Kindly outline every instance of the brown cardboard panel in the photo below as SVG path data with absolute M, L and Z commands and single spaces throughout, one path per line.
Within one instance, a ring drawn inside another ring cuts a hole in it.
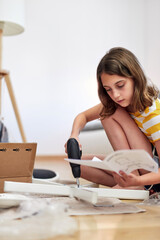
M 5 180 L 11 181 L 26 182 L 31 182 L 32 180 L 33 169 L 35 160 L 36 150 L 37 144 L 35 143 L 0 143 L 0 192 L 3 192 L 3 184 Z
M 36 143 L 0 143 L 0 178 L 8 177 L 9 176 L 13 177 L 30 176 L 32 173 L 35 159 L 36 149 Z

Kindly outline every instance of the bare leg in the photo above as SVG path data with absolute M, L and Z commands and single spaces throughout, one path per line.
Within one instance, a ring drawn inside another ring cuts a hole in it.
M 81 165 L 81 177 L 89 181 L 99 184 L 112 187 L 115 186 L 116 183 L 111 173 L 112 172 L 107 171 L 103 171 L 103 170 L 86 166 Z M 94 155 L 88 154 L 90 155 L 85 155 L 81 158 L 86 160 L 90 160 L 96 155 Z M 102 160 L 106 157 L 103 155 L 97 155 L 95 156 Z
M 116 111 L 111 117 L 107 118 L 105 118 L 102 122 L 102 124 L 108 137 L 111 144 L 114 150 L 125 149 L 143 149 L 146 151 L 152 156 L 152 150 L 151 145 L 149 141 L 145 135 L 141 131 L 138 127 L 134 121 L 127 112 L 123 108 L 119 107 Z M 148 172 L 144 170 L 140 170 L 140 174 L 144 174 Z
M 146 136 L 143 134 L 134 121 L 130 116 L 123 108 L 119 107 L 118 107 L 116 111 L 113 115 L 102 120 L 102 124 L 110 142 L 114 150 L 127 149 L 142 149 L 146 150 L 152 157 L 152 152 L 151 145 Z M 86 179 L 93 182 L 108 186 L 114 186 L 116 185 L 115 181 L 110 172 L 105 171 L 88 167 L 84 166 L 82 167 L 81 165 L 82 178 Z M 145 170 L 141 170 L 139 174 L 145 174 L 146 172 Z M 133 173 L 138 174 L 138 170 Z
M 109 175 L 109 172 L 104 171 L 100 169 L 90 167 L 86 166 L 82 166 L 81 164 L 81 177 L 89 181 L 99 184 L 107 186 L 112 187 L 116 185 L 116 183 L 111 173 Z
M 108 137 L 111 144 L 114 150 L 125 149 L 142 149 L 146 150 L 152 157 L 152 150 L 151 145 L 149 141 L 145 135 L 141 131 L 138 127 L 134 121 L 130 116 L 124 109 L 119 107 L 114 114 L 110 117 L 103 120 L 102 119 L 102 124 Z
M 90 167 L 81 165 L 81 177 L 89 181 L 106 186 L 116 188 L 123 188 L 116 184 L 116 183 L 113 177 L 111 172 L 107 171 L 103 171 L 103 170 Z M 127 187 L 127 189 L 143 189 L 143 187 L 139 186 L 141 187 Z M 137 175 L 139 174 L 138 171 L 134 171 L 133 173 Z

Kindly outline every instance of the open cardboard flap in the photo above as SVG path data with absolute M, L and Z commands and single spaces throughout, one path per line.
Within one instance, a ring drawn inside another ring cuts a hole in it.
M 37 143 L 0 143 L 0 190 L 1 194 L 3 192 L 4 182 L 5 181 L 27 182 L 32 182 L 32 177 L 34 164 L 35 160 Z

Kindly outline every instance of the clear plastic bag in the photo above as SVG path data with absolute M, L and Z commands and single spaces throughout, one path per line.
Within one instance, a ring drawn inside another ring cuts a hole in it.
M 68 216 L 67 211 L 67 205 L 63 204 L 58 204 L 52 203 L 52 199 L 39 199 L 33 198 L 33 199 L 22 202 L 19 207 L 1 212 L 0 217 L 0 239 L 3 240 L 9 240 L 7 239 L 14 240 L 41 240 L 45 239 L 52 238 L 58 235 L 73 234 L 77 229 L 77 225 L 76 220 Z
M 139 203 L 139 205 L 160 205 L 160 192 L 157 192 L 149 196 L 149 199 L 144 200 L 143 202 Z

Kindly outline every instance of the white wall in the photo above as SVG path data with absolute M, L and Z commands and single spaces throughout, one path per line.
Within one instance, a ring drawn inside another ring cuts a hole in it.
M 149 0 L 147 1 L 146 18 L 146 43 L 147 47 L 146 52 L 146 72 L 149 77 L 159 88 L 160 90 L 160 1 L 158 0 Z
M 73 119 L 77 113 L 98 103 L 96 77 L 96 68 L 101 58 L 111 47 L 120 46 L 126 47 L 135 53 L 144 67 L 147 67 L 148 72 L 153 73 L 149 67 L 148 59 L 146 59 L 148 53 L 147 44 L 152 42 L 151 38 L 146 41 L 148 22 L 148 10 L 150 14 L 149 19 L 155 14 L 150 9 L 150 5 L 154 2 L 159 6 L 158 1 L 132 0 L 26 0 L 26 28 L 24 33 L 18 36 L 3 38 L 3 68 L 10 70 L 12 82 L 24 128 L 28 141 L 36 141 L 38 144 L 38 154 L 64 154 L 64 144 L 69 136 Z M 12 137 L 12 141 L 21 141 L 12 109 L 5 86 L 4 88 L 3 107 L 3 115 L 7 126 Z M 159 72 L 158 64 L 155 67 Z

